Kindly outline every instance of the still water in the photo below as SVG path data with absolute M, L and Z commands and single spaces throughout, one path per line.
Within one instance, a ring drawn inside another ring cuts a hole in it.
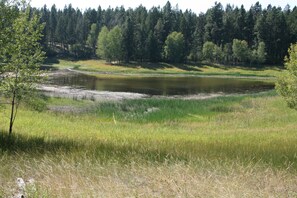
M 175 95 L 189 95 L 205 93 L 224 93 L 228 94 L 241 93 L 253 93 L 274 89 L 274 84 L 270 82 L 259 80 L 232 78 L 206 77 L 183 77 L 168 77 L 163 76 L 153 77 L 141 77 L 127 76 L 115 78 L 113 77 L 97 77 L 89 75 L 77 73 L 68 73 L 70 74 L 54 77 L 51 79 L 51 83 L 56 85 L 69 86 L 91 90 L 121 92 L 141 93 L 151 95 L 162 95 L 166 96 Z

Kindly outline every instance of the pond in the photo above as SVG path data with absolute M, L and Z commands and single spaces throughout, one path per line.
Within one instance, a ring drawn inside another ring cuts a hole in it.
M 118 92 L 124 92 L 141 93 L 151 95 L 162 95 L 166 96 L 179 95 L 192 95 L 197 94 L 220 93 L 232 94 L 239 93 L 254 93 L 274 89 L 274 84 L 270 82 L 262 80 L 256 80 L 240 78 L 205 77 L 185 76 L 178 77 L 174 76 L 142 77 L 131 76 L 109 77 L 99 77 L 73 72 L 69 72 L 69 74 L 56 76 L 51 79 L 51 84 L 63 86 L 69 86 L 91 90 Z

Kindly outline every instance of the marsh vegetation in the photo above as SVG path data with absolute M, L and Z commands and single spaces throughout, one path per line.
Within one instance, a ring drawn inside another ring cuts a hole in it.
M 34 178 L 38 187 L 36 193 L 47 197 L 118 196 L 175 196 L 175 195 L 196 197 L 209 195 L 215 197 L 222 193 L 227 196 L 245 195 L 249 196 L 296 196 L 296 149 L 296 111 L 287 108 L 280 98 L 273 92 L 243 96 L 222 97 L 205 100 L 157 99 L 145 99 L 100 103 L 92 101 L 57 98 L 47 98 L 45 108 L 39 112 L 34 111 L 28 106 L 22 106 L 15 128 L 16 132 L 8 144 L 1 144 L 1 195 L 7 197 L 14 187 L 16 177 Z M 4 140 L 8 138 L 3 131 L 0 138 Z M 62 111 L 67 107 L 72 111 Z M 1 121 L 1 129 L 5 127 Z

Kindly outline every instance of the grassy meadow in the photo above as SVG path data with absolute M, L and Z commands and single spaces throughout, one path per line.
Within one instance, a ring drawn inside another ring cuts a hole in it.
M 162 74 L 185 75 L 202 75 L 206 76 L 209 75 L 235 77 L 274 77 L 278 76 L 281 71 L 281 66 L 259 68 L 251 66 L 252 67 L 236 66 L 213 65 L 205 64 L 180 64 L 158 63 L 141 63 L 119 64 L 108 64 L 103 60 L 85 60 L 75 61 L 59 59 L 60 60 L 48 60 L 48 63 L 56 67 L 61 69 L 66 68 L 70 68 L 83 71 L 96 72 L 105 74 L 130 75 L 155 75 Z
M 34 185 L 28 185 L 26 190 L 28 197 L 297 197 L 297 137 L 296 128 L 297 112 L 288 108 L 280 97 L 274 91 L 259 94 L 223 97 L 205 100 L 159 99 L 153 98 L 149 99 L 129 100 L 118 102 L 100 103 L 92 101 L 57 98 L 44 99 L 42 111 L 34 111 L 31 106 L 25 105 L 21 106 L 15 125 L 15 133 L 11 139 L 6 135 L 8 108 L 2 106 L 0 125 L 1 131 L 0 158 L 0 197 L 9 197 L 17 191 L 16 178 L 35 179 Z

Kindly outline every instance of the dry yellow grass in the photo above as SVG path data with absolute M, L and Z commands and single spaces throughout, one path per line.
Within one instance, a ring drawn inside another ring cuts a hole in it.
M 269 168 L 265 168 L 256 165 L 244 166 L 237 164 L 216 164 L 205 162 L 200 168 L 193 165 L 186 165 L 181 163 L 169 164 L 157 164 L 141 165 L 132 162 L 128 165 L 113 163 L 104 165 L 85 159 L 78 162 L 74 161 L 65 161 L 62 159 L 54 161 L 46 157 L 40 160 L 24 161 L 16 161 L 19 163 L 10 168 L 14 173 L 14 177 L 6 178 L 6 181 L 0 181 L 6 192 L 14 193 L 11 190 L 15 188 L 15 179 L 21 176 L 24 178 L 34 178 L 39 190 L 38 194 L 47 197 L 149 197 L 235 197 L 297 197 L 297 176 L 289 171 L 281 170 L 276 171 Z

